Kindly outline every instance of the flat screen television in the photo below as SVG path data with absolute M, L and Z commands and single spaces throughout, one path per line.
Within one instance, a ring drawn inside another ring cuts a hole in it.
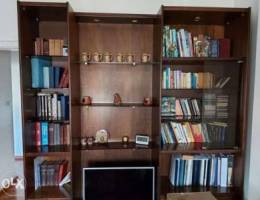
M 83 199 L 86 200 L 155 200 L 155 167 L 94 167 L 90 168 L 83 168 Z

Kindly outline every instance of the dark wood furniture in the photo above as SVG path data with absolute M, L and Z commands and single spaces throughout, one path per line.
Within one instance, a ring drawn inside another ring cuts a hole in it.
M 157 166 L 157 199 L 164 199 L 167 192 L 205 191 L 210 190 L 219 199 L 242 199 L 243 193 L 243 184 L 247 130 L 247 112 L 249 77 L 249 55 L 250 9 L 216 8 L 172 7 L 162 6 L 158 15 L 107 14 L 103 13 L 74 13 L 68 3 L 46 3 L 18 2 L 21 75 L 24 151 L 24 172 L 26 179 L 26 187 L 25 194 L 27 199 L 82 199 L 82 168 L 96 162 L 115 161 L 147 162 Z M 32 121 L 36 116 L 35 94 L 40 90 L 31 89 L 31 73 L 30 58 L 33 54 L 33 42 L 36 37 L 55 38 L 61 38 L 68 41 L 69 57 L 52 57 L 68 67 L 70 76 L 69 89 L 54 89 L 49 91 L 56 91 L 70 94 L 70 120 L 63 123 L 69 123 L 71 127 L 70 134 L 72 144 L 67 146 L 54 146 L 43 150 L 33 146 L 34 133 L 32 129 Z M 225 147 L 216 145 L 205 148 L 202 144 L 160 146 L 160 127 L 161 123 L 160 106 L 162 96 L 200 97 L 206 92 L 221 93 L 229 94 L 231 98 L 230 115 L 228 121 L 230 125 L 231 145 Z M 180 188 L 172 188 L 168 179 L 170 166 L 170 159 L 172 154 L 215 154 L 234 154 L 235 159 L 233 187 L 229 188 L 186 187 Z M 208 34 L 215 38 L 229 37 L 232 41 L 231 58 L 162 58 L 162 33 L 164 25 L 171 25 L 187 29 L 195 34 Z M 232 86 L 226 89 L 209 91 L 200 89 L 174 90 L 161 89 L 162 73 L 165 65 L 174 65 L 175 69 L 194 72 L 206 70 L 221 75 L 228 75 L 232 77 Z M 54 159 L 63 158 L 69 160 L 69 169 L 72 173 L 72 182 L 73 192 L 68 196 L 64 195 L 58 187 L 44 187 L 34 191 L 34 175 L 33 160 L 38 156 L 43 156 Z M 85 64 L 80 62 L 80 52 L 109 52 L 115 55 L 119 53 L 134 53 L 138 63 L 134 66 L 123 63 L 119 64 L 102 62 Z M 111 142 L 107 145 L 96 145 L 92 147 L 82 148 L 78 145 L 78 138 L 88 136 L 94 136 L 96 131 L 103 128 L 109 130 Z M 148 148 L 137 148 L 132 142 L 126 146 L 120 144 L 121 137 L 125 135 L 130 136 L 130 141 L 134 141 L 135 134 L 140 132 L 147 133 L 151 138 L 152 142 Z M 153 56 L 151 63 L 142 64 L 139 59 L 141 53 L 149 53 Z M 89 106 L 81 105 L 80 100 L 82 96 L 93 96 L 93 104 Z M 123 101 L 123 105 L 117 106 L 112 105 L 114 93 L 119 93 Z M 144 107 L 142 103 L 144 97 L 152 97 L 153 105 Z M 193 21 L 196 16 L 201 17 L 199 22 Z

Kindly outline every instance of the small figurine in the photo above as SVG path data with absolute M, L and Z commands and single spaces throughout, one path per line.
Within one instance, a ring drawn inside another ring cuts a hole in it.
M 145 97 L 143 103 L 145 106 L 151 106 L 152 104 L 152 99 L 148 97 Z
M 86 96 L 82 98 L 82 104 L 87 105 L 91 105 L 92 103 L 92 98 L 90 96 Z
M 120 105 L 122 102 L 122 100 L 119 94 L 117 93 L 115 93 L 114 96 L 114 105 Z
M 109 138 L 108 133 L 105 129 L 102 129 L 98 131 L 97 130 L 96 135 L 95 142 L 98 143 L 107 143 L 108 141 L 108 136 Z
M 129 141 L 129 137 L 127 136 L 123 136 L 122 138 L 122 142 L 123 144 L 127 144 Z
M 87 139 L 87 143 L 90 147 L 91 146 L 94 144 L 95 140 L 95 138 L 93 137 L 88 137 Z
M 81 146 L 86 146 L 87 144 L 87 138 L 86 137 L 82 137 L 81 140 Z

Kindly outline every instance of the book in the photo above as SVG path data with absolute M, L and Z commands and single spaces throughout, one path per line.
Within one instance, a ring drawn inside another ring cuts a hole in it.
M 47 145 L 49 144 L 48 131 L 49 130 L 48 127 L 48 123 L 46 122 L 41 122 L 41 145 Z
M 212 186 L 217 187 L 228 187 L 228 175 L 229 171 L 228 166 L 230 166 L 230 169 L 233 168 L 233 159 L 229 159 L 231 155 L 216 155 L 172 155 L 170 163 L 170 170 L 169 177 L 170 181 L 173 186 L 203 186 L 208 187 Z
M 230 53 L 231 43 L 230 39 L 226 38 L 222 38 L 224 39 L 219 39 L 219 57 L 223 58 L 227 58 L 230 57 Z
M 49 57 L 45 57 L 33 56 L 31 59 L 31 68 L 32 84 L 32 88 L 43 88 L 44 86 L 44 79 L 43 75 L 44 71 L 44 67 L 48 67 L 51 66 L 51 59 Z

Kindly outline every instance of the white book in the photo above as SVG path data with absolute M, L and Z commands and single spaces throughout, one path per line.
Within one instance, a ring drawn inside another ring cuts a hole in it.
M 49 74 L 50 74 L 49 70 L 50 70 L 48 66 L 44 66 L 43 69 L 43 88 L 49 88 L 50 87 L 49 82 L 50 84 L 50 79 Z
M 63 178 L 59 184 L 59 186 L 62 186 L 70 182 L 71 182 L 71 172 L 68 172 L 66 176 Z
M 227 77 L 220 85 L 219 88 L 222 88 L 230 81 L 231 77 Z
M 177 123 L 173 122 L 170 122 L 171 125 L 173 129 L 176 139 L 178 143 L 184 143 L 182 136 L 178 128 Z
M 189 160 L 188 163 L 188 172 L 189 170 L 187 181 L 187 186 L 191 186 L 192 184 L 193 169 L 193 160 Z
M 61 119 L 62 115 L 61 108 L 61 102 L 59 99 L 57 102 L 57 118 L 60 119 Z
M 41 185 L 41 178 L 40 180 L 41 175 L 40 164 L 44 161 L 44 157 L 38 157 L 34 159 L 34 170 L 35 186 L 35 190 L 39 188 Z
M 175 169 L 176 171 L 175 166 L 176 168 L 175 163 L 175 158 L 177 158 L 173 155 L 172 154 L 171 161 L 170 176 L 169 178 L 172 185 L 175 186 Z
M 211 171 L 210 176 L 210 186 L 214 186 L 214 184 L 215 176 L 214 178 L 215 172 L 215 157 L 212 157 L 211 162 L 211 167 L 210 171 L 211 169 L 210 173 Z
M 228 158 L 226 157 L 221 157 L 221 177 L 220 186 L 223 187 L 227 187 L 228 175 Z
M 57 106 L 57 103 L 58 99 L 57 101 L 58 95 L 54 93 L 53 95 L 52 93 L 52 116 L 55 120 L 56 118 L 57 120 L 58 114 L 57 108 L 58 110 Z

